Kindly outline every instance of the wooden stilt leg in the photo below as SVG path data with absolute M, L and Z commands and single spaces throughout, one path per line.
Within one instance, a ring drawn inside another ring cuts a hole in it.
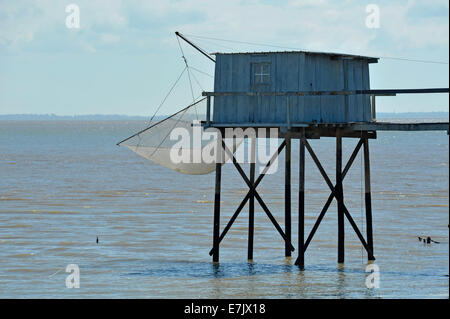
M 304 246 L 304 226 L 305 208 L 304 203 L 305 203 L 304 199 L 305 181 L 305 146 L 301 138 L 300 141 L 299 166 L 299 198 L 298 209 L 299 213 L 298 232 L 298 257 L 296 261 L 296 265 L 298 265 L 302 270 L 304 267 L 304 255 L 305 251 Z
M 253 260 L 253 252 L 254 230 L 254 193 L 252 190 L 249 200 L 249 220 L 248 243 L 248 260 Z M 249 178 L 252 185 L 254 185 L 255 181 L 255 172 L 256 150 L 256 138 L 251 138 L 251 147 L 250 170 L 250 174 Z
M 304 247 L 304 252 L 306 252 L 307 248 L 319 226 L 321 222 L 333 200 L 336 192 L 332 192 L 328 198 L 327 201 L 318 217 L 303 247 Z M 360 140 L 354 150 L 343 171 L 342 176 L 342 180 L 343 180 L 351 167 L 359 151 L 363 144 L 363 140 Z M 301 139 L 301 143 L 305 146 L 305 142 Z M 317 159 L 315 155 L 312 155 L 313 159 Z M 335 189 L 335 186 L 332 188 Z
M 368 255 L 368 260 L 375 260 L 373 253 L 373 239 L 372 216 L 371 197 L 370 174 L 370 169 L 369 146 L 369 141 L 366 133 L 364 137 L 364 168 L 365 174 L 364 172 L 365 180 L 365 200 L 366 218 L 367 240 L 367 245 L 369 249 L 372 253 Z
M 336 197 L 338 204 L 338 263 L 344 263 L 344 239 L 345 235 L 344 230 L 344 217 L 343 196 L 342 173 L 342 137 L 338 129 L 336 136 L 336 187 L 335 189 L 336 193 Z
M 291 138 L 287 136 L 286 140 L 285 161 L 285 233 L 289 243 L 291 241 Z M 286 241 L 285 243 L 285 257 L 291 257 L 291 251 L 290 247 Z
M 219 244 L 224 238 L 234 222 L 246 204 L 249 199 L 251 194 L 255 195 L 257 186 L 259 185 L 269 169 L 274 162 L 285 146 L 285 141 L 283 141 L 276 152 L 272 156 L 268 163 L 267 163 L 259 176 L 254 183 L 253 187 L 250 187 L 251 183 L 248 179 L 248 184 L 250 189 L 249 191 L 240 204 L 228 223 L 223 230 L 221 235 L 220 235 L 218 240 Z M 213 256 L 214 247 L 210 250 L 209 255 Z
M 213 239 L 213 262 L 219 262 L 219 245 L 220 223 L 220 204 L 221 182 L 221 163 L 217 163 L 216 166 L 215 190 L 214 212 Z
M 255 188 L 250 182 L 250 181 L 241 167 L 234 157 L 233 153 L 228 149 L 224 143 L 223 144 L 225 150 L 229 156 L 233 159 L 233 163 L 235 167 L 247 185 L 252 191 L 255 198 L 259 203 L 261 207 L 269 218 L 283 239 L 290 248 L 293 252 L 295 249 L 292 244 L 288 239 L 280 226 L 266 205 L 258 193 Z M 255 183 L 255 187 L 260 180 L 259 177 Z M 282 149 L 281 145 L 278 150 Z M 285 144 L 285 140 L 283 143 Z

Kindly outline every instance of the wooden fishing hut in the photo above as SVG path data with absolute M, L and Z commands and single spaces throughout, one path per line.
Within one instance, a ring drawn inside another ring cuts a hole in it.
M 438 130 L 449 131 L 449 123 L 393 123 L 376 121 L 375 97 L 380 96 L 393 96 L 400 94 L 449 93 L 449 88 L 405 89 L 370 89 L 369 65 L 378 62 L 378 58 L 374 57 L 332 53 L 299 51 L 279 52 L 215 53 L 215 59 L 178 33 L 176 34 L 215 63 L 214 92 L 202 92 L 207 98 L 207 113 L 203 126 L 219 129 L 224 134 L 225 128 L 276 128 L 283 141 L 260 175 L 255 177 L 255 163 L 251 163 L 248 177 L 225 144 L 223 148 L 233 160 L 234 165 L 250 189 L 225 227 L 220 233 L 221 163 L 216 164 L 213 234 L 213 246 L 210 252 L 214 262 L 219 262 L 219 245 L 244 207 L 249 201 L 248 259 L 253 260 L 254 214 L 254 200 L 258 202 L 285 242 L 285 256 L 289 258 L 294 250 L 291 234 L 291 139 L 300 139 L 299 157 L 298 254 L 295 264 L 303 268 L 305 252 L 332 202 L 336 198 L 338 219 L 337 258 L 338 263 L 344 263 L 344 222 L 348 221 L 367 252 L 368 260 L 374 260 L 369 145 L 369 139 L 376 139 L 378 130 L 397 131 L 417 131 Z M 256 190 L 273 161 L 285 149 L 285 212 L 284 231 Z M 361 148 L 363 152 L 364 170 L 366 233 L 362 234 L 347 208 L 344 199 L 343 181 Z M 330 194 L 309 234 L 305 237 L 305 154 L 307 150 L 330 190 Z M 335 160 L 335 182 L 331 181 L 307 139 L 318 139 L 322 137 L 331 137 L 336 139 Z M 343 166 L 342 153 L 343 138 L 357 138 L 358 142 L 347 163 Z

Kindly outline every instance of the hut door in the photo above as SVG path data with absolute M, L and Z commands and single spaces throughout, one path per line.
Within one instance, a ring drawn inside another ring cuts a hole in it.
M 271 62 L 256 62 L 251 64 L 251 86 L 254 93 L 265 92 L 271 92 Z M 270 98 L 269 96 L 260 96 L 258 95 L 252 99 L 254 102 L 252 110 L 249 115 L 250 122 L 261 122 L 266 120 L 267 114 L 267 109 L 268 103 L 267 103 Z
M 254 92 L 266 92 L 269 90 L 270 82 L 270 78 L 271 74 L 270 69 L 270 63 L 266 62 L 261 62 L 257 63 L 252 63 L 252 85 Z

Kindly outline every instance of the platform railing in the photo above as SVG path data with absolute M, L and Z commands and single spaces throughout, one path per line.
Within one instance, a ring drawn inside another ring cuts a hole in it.
M 211 120 L 210 121 L 211 109 L 211 96 L 287 96 L 287 126 L 290 127 L 290 109 L 289 96 L 324 96 L 328 95 L 337 96 L 360 95 L 371 95 L 371 117 L 372 121 L 376 121 L 376 109 L 375 96 L 395 96 L 398 94 L 419 94 L 442 93 L 449 93 L 449 88 L 423 88 L 421 89 L 375 89 L 353 90 L 349 90 L 335 91 L 331 90 L 313 91 L 297 91 L 275 92 L 202 92 L 202 95 L 207 97 L 207 101 L 206 120 L 207 126 L 210 126 Z

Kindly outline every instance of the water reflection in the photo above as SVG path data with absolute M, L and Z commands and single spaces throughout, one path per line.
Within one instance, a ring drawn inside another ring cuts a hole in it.
M 153 262 L 144 269 L 137 270 L 125 273 L 124 276 L 139 276 L 162 277 L 204 278 L 231 278 L 278 274 L 296 271 L 298 267 L 288 264 L 268 264 L 248 262 L 244 263 L 218 263 L 200 262 L 176 261 L 174 262 Z
M 358 238 L 349 236 L 345 268 L 339 269 L 336 264 L 335 229 L 336 214 L 327 215 L 317 232 L 306 259 L 305 272 L 294 265 L 294 258 L 283 259 L 283 244 L 263 214 L 255 214 L 256 263 L 245 261 L 247 221 L 238 220 L 221 254 L 222 263 L 214 265 L 209 261 L 211 214 L 214 195 L 214 179 L 207 175 L 192 178 L 154 165 L 115 146 L 117 140 L 134 130 L 131 123 L 61 122 L 50 123 L 34 122 L 0 123 L 1 162 L 0 201 L 1 234 L 0 239 L 0 297 L 59 297 L 63 293 L 79 297 L 171 297 L 314 298 L 344 296 L 348 298 L 407 297 L 448 297 L 448 135 L 434 132 L 411 134 L 380 132 L 378 139 L 371 144 L 373 179 L 374 243 L 380 269 L 380 290 L 369 289 L 365 287 L 366 263 L 360 263 Z M 313 168 L 306 171 L 307 188 L 305 229 L 311 228 L 330 191 Z M 232 165 L 223 165 L 223 176 L 228 176 L 223 182 L 224 217 L 231 212 L 244 195 L 242 179 Z M 279 173 L 266 176 L 259 190 L 273 210 L 282 212 L 284 191 L 280 184 L 283 168 Z M 359 211 L 361 198 L 358 159 L 354 171 L 346 177 L 346 200 L 350 211 Z M 65 289 L 65 271 L 47 278 L 70 263 L 77 263 L 81 269 L 81 289 L 76 291 Z M 310 141 L 328 170 L 333 171 L 334 139 Z M 440 245 L 423 245 L 415 236 L 426 236 L 441 241 Z M 293 143 L 292 162 L 298 161 L 298 140 Z M 353 150 L 353 145 L 344 142 L 344 156 Z M 298 176 L 298 165 L 292 165 L 292 176 Z M 293 193 L 298 187 L 298 182 L 293 178 Z M 418 156 L 413 156 L 418 148 L 424 151 Z M 99 245 L 95 244 L 95 235 L 99 235 Z
M 336 286 L 337 290 L 336 295 L 338 298 L 345 298 L 346 296 L 346 277 L 345 266 L 343 263 L 339 263 L 338 265 L 337 272 L 337 279 Z
M 218 263 L 212 263 L 213 272 L 213 276 L 216 278 L 219 278 L 223 277 L 223 272 L 221 268 L 222 268 L 220 264 Z

